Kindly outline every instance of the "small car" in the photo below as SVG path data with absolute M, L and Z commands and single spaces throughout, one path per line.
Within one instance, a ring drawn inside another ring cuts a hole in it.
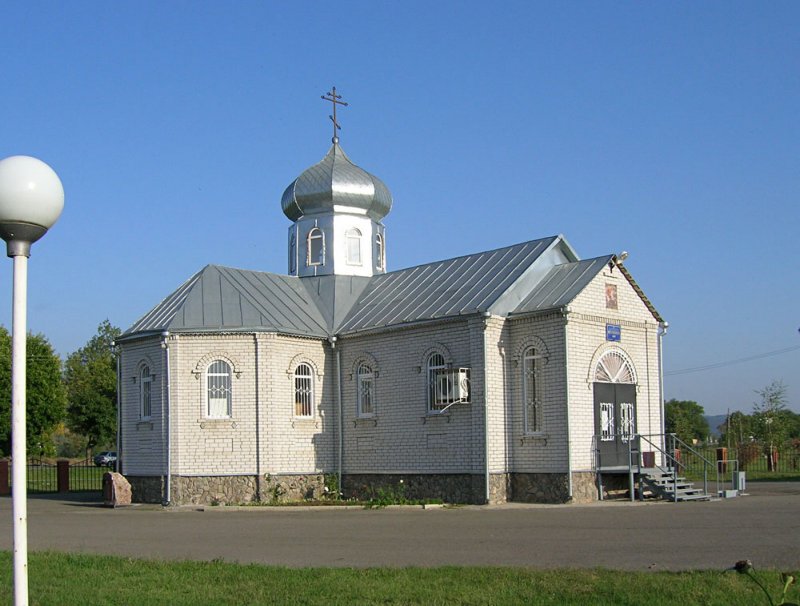
M 113 451 L 103 451 L 94 456 L 93 460 L 95 465 L 99 467 L 112 467 L 116 464 L 117 458 L 117 453 Z

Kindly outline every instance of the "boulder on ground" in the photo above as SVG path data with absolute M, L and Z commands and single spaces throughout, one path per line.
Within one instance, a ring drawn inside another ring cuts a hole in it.
M 104 474 L 103 482 L 104 494 L 104 504 L 108 507 L 118 507 L 131 505 L 132 492 L 131 485 L 122 474 L 114 472 L 108 472 Z

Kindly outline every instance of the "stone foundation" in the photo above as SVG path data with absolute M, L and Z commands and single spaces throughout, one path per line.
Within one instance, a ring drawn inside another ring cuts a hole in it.
M 511 478 L 511 500 L 518 502 L 535 503 L 566 503 L 569 499 L 569 490 L 567 474 L 553 473 L 512 473 Z
M 125 477 L 131 485 L 132 495 L 132 502 L 139 503 L 163 503 L 166 497 L 165 490 L 165 478 L 162 476 L 129 476 L 125 475 Z
M 408 499 L 438 499 L 446 503 L 473 504 L 481 504 L 485 502 L 484 489 L 484 479 L 482 475 L 466 474 L 348 474 L 343 477 L 343 492 L 345 498 L 368 500 L 384 492 L 401 495 Z
M 490 474 L 489 481 L 489 503 L 492 504 L 504 503 L 510 501 L 513 493 L 511 474 Z M 483 487 L 483 482 L 481 482 L 481 491 Z M 481 502 L 485 502 L 484 498 Z
M 254 475 L 228 476 L 172 476 L 171 505 L 233 505 L 257 502 L 270 503 L 321 499 L 330 496 L 336 491 L 334 474 L 272 475 L 268 474 L 260 478 Z M 463 504 L 485 504 L 484 476 L 480 474 L 351 474 L 343 476 L 343 498 L 366 500 L 379 496 L 381 492 L 402 496 L 408 499 L 437 499 L 446 503 Z M 490 474 L 490 503 L 518 502 L 555 504 L 569 502 L 567 475 L 556 473 L 513 473 L 509 474 Z M 131 483 L 134 502 L 163 503 L 166 497 L 165 477 L 159 476 L 129 476 L 127 480 Z M 573 503 L 597 501 L 596 475 L 592 472 L 578 472 L 573 474 Z M 627 497 L 627 476 L 604 475 L 604 499 Z
M 256 475 L 226 476 L 172 476 L 171 483 L 170 505 L 232 505 L 259 502 L 278 502 L 320 499 L 327 494 L 325 490 L 325 477 L 321 474 L 272 476 L 267 474 L 259 481 Z M 166 485 L 165 478 L 161 476 L 129 476 L 128 479 L 132 487 L 133 501 L 143 503 L 163 503 L 166 499 Z
M 573 475 L 573 503 L 584 503 L 593 502 L 598 500 L 597 477 L 594 472 L 575 472 Z

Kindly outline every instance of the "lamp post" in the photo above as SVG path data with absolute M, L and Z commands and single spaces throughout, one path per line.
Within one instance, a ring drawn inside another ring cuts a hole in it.
M 13 259 L 12 332 L 12 464 L 13 556 L 14 606 L 28 606 L 27 546 L 26 423 L 26 363 L 27 263 L 32 243 L 40 239 L 57 220 L 63 210 L 64 194 L 62 184 L 55 172 L 44 162 L 30 156 L 11 156 L 0 161 L 0 237 L 7 243 L 7 255 Z

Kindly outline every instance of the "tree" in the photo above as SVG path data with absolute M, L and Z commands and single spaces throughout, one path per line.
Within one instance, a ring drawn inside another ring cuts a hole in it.
M 62 379 L 62 362 L 44 335 L 29 333 L 26 338 L 27 358 L 26 371 L 26 448 L 29 453 L 41 455 L 53 453 L 52 431 L 64 420 L 66 412 L 66 394 Z M 11 453 L 11 337 L 6 329 L 0 325 L 0 453 Z
M 120 329 L 111 325 L 106 319 L 99 325 L 97 334 L 88 341 L 85 346 L 70 355 L 65 363 L 65 378 L 68 396 L 68 424 L 70 429 L 84 435 L 87 441 L 86 447 L 89 451 L 98 445 L 110 444 L 115 438 L 117 421 L 116 416 L 116 397 L 117 381 L 115 356 L 113 350 L 113 342 L 121 333 Z
M 762 443 L 767 459 L 769 471 L 775 471 L 777 462 L 777 448 L 785 442 L 789 436 L 790 420 L 786 408 L 786 386 L 780 381 L 773 381 L 771 384 L 756 392 L 761 399 L 753 405 L 753 428 L 755 437 Z
M 736 410 L 735 412 L 729 414 L 725 423 L 719 426 L 721 436 L 720 443 L 724 443 L 729 447 L 740 447 L 745 444 L 753 442 L 755 438 L 753 431 L 753 420 L 751 416 Z
M 704 416 L 705 412 L 703 407 L 694 401 L 682 401 L 671 399 L 665 403 L 665 428 L 667 433 L 675 433 L 680 440 L 691 444 L 693 439 L 706 440 L 710 434 L 708 423 Z

